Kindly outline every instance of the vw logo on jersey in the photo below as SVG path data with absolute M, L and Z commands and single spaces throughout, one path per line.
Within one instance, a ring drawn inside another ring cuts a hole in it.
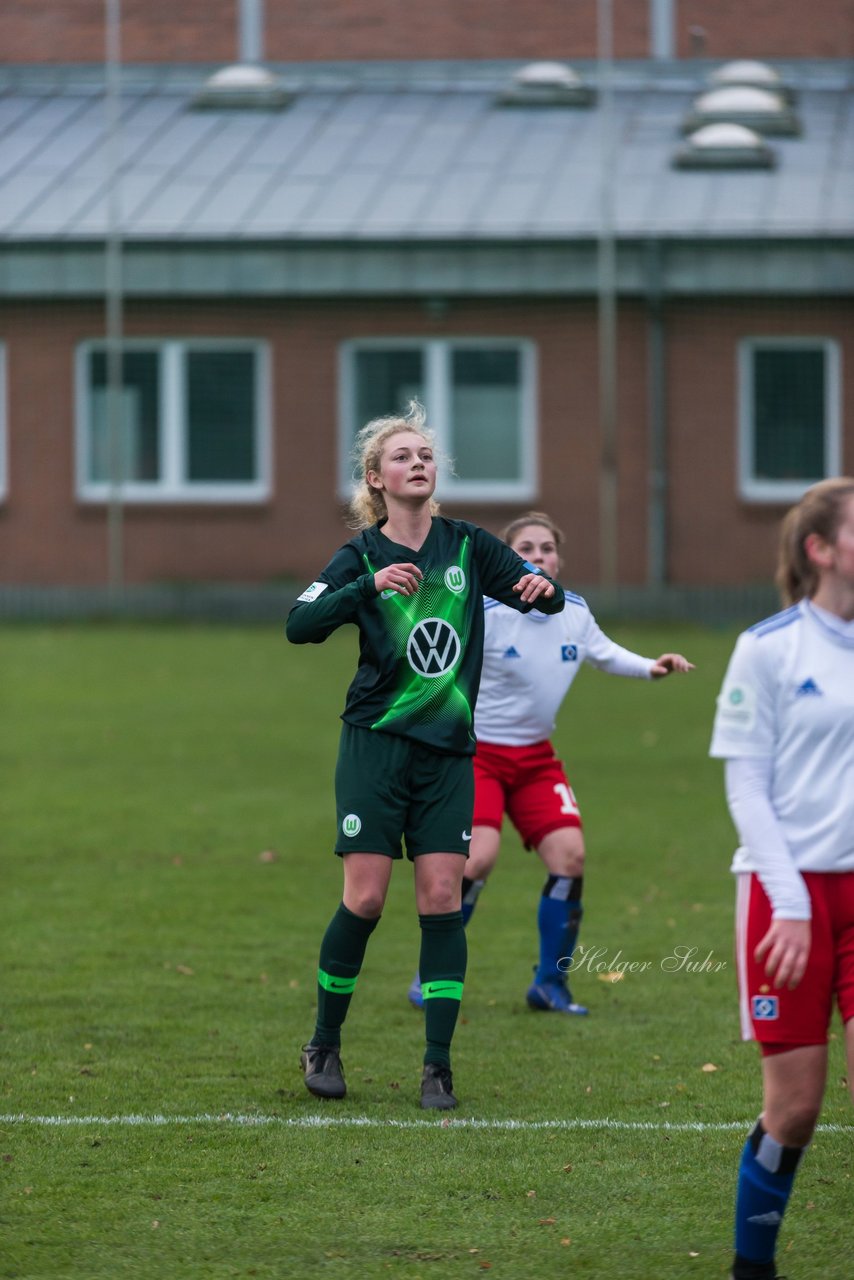
M 456 594 L 458 594 L 465 590 L 467 580 L 465 573 L 461 567 L 456 565 L 448 568 L 445 573 L 444 578 L 445 584 L 449 590 Z
M 436 678 L 451 670 L 458 661 L 461 651 L 461 643 L 458 634 L 448 622 L 439 618 L 428 618 L 418 623 L 410 634 L 407 645 L 407 659 L 414 672 L 426 678 Z

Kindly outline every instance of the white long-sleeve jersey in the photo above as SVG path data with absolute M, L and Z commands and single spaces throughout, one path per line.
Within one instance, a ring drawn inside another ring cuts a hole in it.
M 655 659 L 643 657 L 616 644 L 599 627 L 584 599 L 567 591 L 564 611 L 549 617 L 535 610 L 523 615 L 490 599 L 485 600 L 485 635 L 483 668 L 475 716 L 475 734 L 479 741 L 510 746 L 526 746 L 548 739 L 554 730 L 557 713 L 583 661 L 610 674 L 649 679 Z
M 777 917 L 806 918 L 810 912 L 800 871 L 854 871 L 854 626 L 804 601 L 754 626 L 739 637 L 718 700 L 710 755 L 730 761 L 749 761 L 756 766 L 752 775 L 727 773 L 732 814 L 742 842 L 735 855 L 732 871 L 758 873 Z

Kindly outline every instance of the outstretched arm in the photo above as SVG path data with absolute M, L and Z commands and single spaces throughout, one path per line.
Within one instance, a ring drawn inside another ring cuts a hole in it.
M 694 669 L 693 664 L 679 654 L 667 653 L 655 659 L 638 654 L 619 645 L 602 631 L 592 614 L 586 609 L 585 618 L 584 645 L 586 650 L 585 661 L 608 674 L 645 679 L 661 679 L 675 671 L 686 672 Z
M 690 662 L 681 654 L 667 653 L 658 657 L 650 670 L 650 677 L 654 679 L 661 679 L 675 672 L 686 673 L 695 669 L 695 665 Z

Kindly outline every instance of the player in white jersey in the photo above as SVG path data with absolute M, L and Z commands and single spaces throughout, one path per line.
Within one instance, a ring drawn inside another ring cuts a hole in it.
M 840 478 L 816 484 L 786 516 L 782 529 L 777 580 L 787 609 L 739 636 L 718 700 L 711 754 L 726 761 L 726 798 L 741 842 L 731 868 L 737 873 L 737 964 L 743 1038 L 759 1041 L 763 1057 L 763 1111 L 742 1152 L 736 1204 L 734 1280 L 769 1280 L 776 1276 L 775 1255 L 778 1231 L 802 1154 L 812 1135 L 821 1107 L 827 1068 L 827 1034 L 834 999 L 844 1022 L 849 1081 L 854 1082 L 854 478 Z
M 479 893 L 497 860 L 504 812 L 508 814 L 527 848 L 535 849 L 548 872 L 538 907 L 539 961 L 526 998 L 531 1009 L 585 1015 L 588 1009 L 574 1001 L 566 979 L 582 918 L 582 894 L 585 851 L 580 812 L 561 761 L 557 758 L 550 740 L 558 710 L 584 661 L 610 674 L 653 680 L 693 668 L 679 653 L 647 659 L 620 646 L 603 633 L 582 597 L 566 592 L 564 612 L 554 619 L 532 610 L 517 626 L 511 610 L 493 600 L 485 600 L 484 662 L 475 714 L 475 802 L 471 846 L 463 884 L 463 919 L 468 923 Z M 532 511 L 512 522 L 501 535 L 507 544 L 551 577 L 558 570 L 563 536 L 549 515 Z M 412 1004 L 422 1004 L 418 974 L 408 992 Z

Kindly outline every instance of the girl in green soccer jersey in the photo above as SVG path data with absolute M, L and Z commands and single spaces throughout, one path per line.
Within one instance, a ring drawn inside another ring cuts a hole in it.
M 318 1009 L 315 1033 L 300 1056 L 307 1089 L 318 1098 L 342 1098 L 346 1092 L 340 1057 L 340 1033 L 370 937 L 382 913 L 394 860 L 402 857 L 402 840 L 415 869 L 415 893 L 421 931 L 420 970 L 426 1017 L 426 1047 L 421 1088 L 421 1107 L 447 1109 L 456 1106 L 450 1067 L 450 1045 L 460 1005 L 466 966 L 466 945 L 461 908 L 461 886 L 471 832 L 473 800 L 473 716 L 483 654 L 483 593 L 523 611 L 560 612 L 564 604 L 563 588 L 492 535 L 472 524 L 440 517 L 434 499 L 436 462 L 422 407 L 413 403 L 407 416 L 373 420 L 359 434 L 360 481 L 351 508 L 360 533 L 339 550 L 314 583 L 302 593 L 287 619 L 287 636 L 294 643 L 321 642 L 344 622 L 359 626 L 360 662 L 347 694 L 336 774 L 337 838 L 335 850 L 344 864 L 344 896 L 322 940 L 318 976 Z

